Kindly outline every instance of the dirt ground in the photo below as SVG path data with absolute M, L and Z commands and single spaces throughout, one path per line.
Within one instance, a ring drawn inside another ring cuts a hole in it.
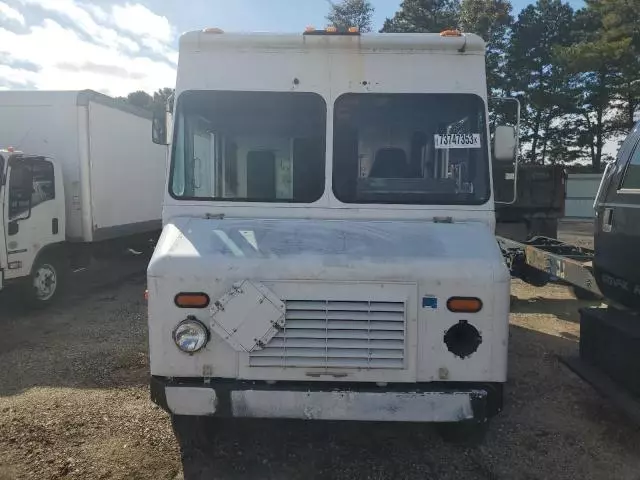
M 579 330 L 577 308 L 587 303 L 575 300 L 566 287 L 552 286 L 536 289 L 514 280 L 510 338 L 509 378 L 505 411 L 493 420 L 486 441 L 481 447 L 470 449 L 445 444 L 430 426 L 419 425 L 300 422 L 247 422 L 218 433 L 210 447 L 208 468 L 213 479 L 309 479 L 318 478 L 349 479 L 617 479 L 640 480 L 640 431 L 558 361 L 557 354 L 576 353 Z M 31 313 L 0 303 L 0 479 L 175 479 L 183 477 L 179 451 L 168 416 L 150 402 L 147 387 L 147 355 L 143 268 L 137 269 L 122 281 L 91 289 L 86 281 L 59 305 L 47 311 Z
M 593 243 L 594 225 L 593 221 L 565 220 L 559 224 L 559 239 L 574 245 L 585 248 L 593 249 Z

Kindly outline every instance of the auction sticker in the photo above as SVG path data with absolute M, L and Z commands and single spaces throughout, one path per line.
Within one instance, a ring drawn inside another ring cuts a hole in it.
M 472 148 L 481 148 L 480 134 L 435 134 L 434 139 L 435 149 Z

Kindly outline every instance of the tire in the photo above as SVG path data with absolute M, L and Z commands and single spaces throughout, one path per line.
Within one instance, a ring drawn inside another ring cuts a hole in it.
M 32 268 L 32 272 L 27 282 L 24 286 L 24 296 L 28 306 L 35 308 L 44 308 L 55 302 L 59 297 L 65 279 L 64 262 L 56 259 L 52 254 L 44 255 L 37 259 Z
M 436 428 L 441 437 L 445 442 L 466 447 L 475 447 L 481 445 L 484 441 L 488 430 L 489 422 L 461 421 L 462 422 L 444 423 L 436 424 Z

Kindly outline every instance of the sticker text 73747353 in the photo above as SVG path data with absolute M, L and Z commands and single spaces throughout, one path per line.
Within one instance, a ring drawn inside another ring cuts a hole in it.
M 435 149 L 472 148 L 481 148 L 480 134 L 435 134 L 434 139 Z

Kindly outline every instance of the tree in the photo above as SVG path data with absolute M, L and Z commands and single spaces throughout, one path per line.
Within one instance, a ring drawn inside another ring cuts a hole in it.
M 498 38 L 502 41 L 505 39 L 506 31 L 513 21 L 511 14 L 512 6 L 508 0 L 462 0 L 460 6 L 458 26 L 464 31 L 480 35 L 487 43 Z
M 614 89 L 614 97 L 622 110 L 614 126 L 618 129 L 618 133 L 627 133 L 633 125 L 634 113 L 640 103 L 640 81 L 639 77 L 640 69 L 640 0 L 586 0 L 587 7 L 600 21 L 600 25 L 592 45 L 607 52 L 617 63 L 617 74 Z
M 154 92 L 153 96 L 144 91 L 138 91 L 128 94 L 127 97 L 118 97 L 117 100 L 147 110 L 160 113 L 165 111 L 167 103 L 170 99 L 169 108 L 172 109 L 173 105 L 173 98 L 171 98 L 174 93 L 174 88 L 163 88 Z
M 552 145 L 552 139 L 561 139 L 563 135 L 554 135 L 554 129 L 562 129 L 561 118 L 574 111 L 571 92 L 568 88 L 568 73 L 558 61 L 555 51 L 558 47 L 565 47 L 571 43 L 574 12 L 570 6 L 558 0 L 538 0 L 535 5 L 530 5 L 521 12 L 513 26 L 509 45 L 507 49 L 507 60 L 506 64 L 509 90 L 518 95 L 523 105 L 521 140 L 527 149 L 527 160 L 543 164 L 550 150 L 555 152 L 562 151 L 562 145 Z
M 333 26 L 346 29 L 350 27 L 358 27 L 361 32 L 370 32 L 372 29 L 372 19 L 374 11 L 373 5 L 367 0 L 343 0 L 339 3 L 335 3 L 329 0 L 331 7 L 330 11 L 326 18 Z
M 507 0 L 461 0 L 458 24 L 463 31 L 478 34 L 487 42 L 486 60 L 487 66 L 487 81 L 489 92 L 496 95 L 505 95 L 508 90 L 506 79 L 506 50 L 509 38 L 508 34 L 513 21 L 511 14 L 512 4 Z
M 601 26 L 601 18 L 595 10 L 587 8 L 577 12 L 574 24 L 572 45 L 556 49 L 558 61 L 566 67 L 570 75 L 569 84 L 573 92 L 573 102 L 574 110 L 566 122 L 567 142 L 581 152 L 586 153 L 595 171 L 600 171 L 604 142 L 612 135 L 611 120 L 611 110 L 620 54 L 619 47 L 599 41 L 599 30 Z
M 575 148 L 586 153 L 595 171 L 600 171 L 604 159 L 603 150 L 605 142 L 617 135 L 626 135 L 633 124 L 634 113 L 640 99 L 640 83 L 637 76 L 640 71 L 640 13 L 636 9 L 640 8 L 640 1 L 600 0 L 587 0 L 586 8 L 577 12 L 572 45 L 558 50 L 559 57 L 571 72 L 576 112 L 569 124 Z
M 137 91 L 129 94 L 126 98 L 127 103 L 134 106 L 147 109 L 150 108 L 153 103 L 153 97 L 147 93 L 143 91 Z
M 398 11 L 393 18 L 386 18 L 381 32 L 439 32 L 443 30 L 457 27 L 459 22 L 460 4 L 460 0 L 403 0 Z

